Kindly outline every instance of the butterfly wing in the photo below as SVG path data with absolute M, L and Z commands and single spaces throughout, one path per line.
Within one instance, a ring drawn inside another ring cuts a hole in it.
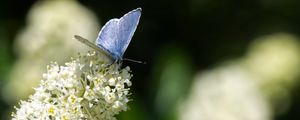
M 96 41 L 97 46 L 109 52 L 114 59 L 117 60 L 121 60 L 125 51 L 127 48 L 135 31 L 139 21 L 139 19 L 141 15 L 141 8 L 137 8 L 137 9 L 131 11 L 119 19 L 112 19 L 105 24 L 101 30 Z
M 141 14 L 141 8 L 138 8 L 126 14 L 120 19 L 119 24 L 119 35 L 118 33 L 119 39 L 119 52 L 121 53 L 121 57 L 122 57 L 130 42 L 133 36 L 139 22 L 139 21 Z
M 86 39 L 78 35 L 74 35 L 74 38 L 81 42 L 82 43 L 90 47 L 99 52 L 104 54 L 109 57 L 111 57 L 109 52 L 106 50 L 100 48 L 93 43 Z
M 118 54 L 115 54 L 115 51 L 119 50 L 114 46 L 117 44 L 118 44 L 116 40 L 118 39 L 117 34 L 118 36 L 118 19 L 112 19 L 109 21 L 104 25 L 99 33 L 98 37 L 96 41 L 96 45 L 102 49 L 106 51 L 110 54 L 113 59 L 117 59 Z

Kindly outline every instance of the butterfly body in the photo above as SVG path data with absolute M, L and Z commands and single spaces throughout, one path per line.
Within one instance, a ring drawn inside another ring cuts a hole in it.
M 139 21 L 141 14 L 142 9 L 141 8 L 137 8 L 137 9 L 131 11 L 126 14 L 120 18 L 119 19 L 115 18 L 110 20 L 102 27 L 96 40 L 96 45 L 90 43 L 85 39 L 79 36 L 75 35 L 75 38 L 82 42 L 83 43 L 97 50 L 98 51 L 102 52 L 111 57 L 112 61 L 116 62 L 117 61 L 122 61 L 123 59 L 124 52 L 125 52 L 131 40 L 139 22 Z

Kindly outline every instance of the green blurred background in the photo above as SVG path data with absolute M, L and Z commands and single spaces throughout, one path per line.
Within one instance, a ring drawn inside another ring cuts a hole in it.
M 262 119 L 271 120 L 299 120 L 300 106 L 300 85 L 299 81 L 300 67 L 300 41 L 298 37 L 300 33 L 300 1 L 296 0 L 171 0 L 126 0 L 122 1 L 114 0 L 47 0 L 43 2 L 35 0 L 2 0 L 0 6 L 0 85 L 1 89 L 0 98 L 0 119 L 7 119 L 19 99 L 26 100 L 26 97 L 18 97 L 17 95 L 22 94 L 27 97 L 31 92 L 18 92 L 12 86 L 31 88 L 35 87 L 24 85 L 27 81 L 22 81 L 22 73 L 30 78 L 43 76 L 40 74 L 31 74 L 23 72 L 33 70 L 44 72 L 48 61 L 58 61 L 62 63 L 71 57 L 74 49 L 76 54 L 79 50 L 80 43 L 72 39 L 72 34 L 86 35 L 91 41 L 95 39 L 102 25 L 109 20 L 116 17 L 120 17 L 127 12 L 138 7 L 143 9 L 139 25 L 124 57 L 148 62 L 145 65 L 124 61 L 124 66 L 130 66 L 134 76 L 132 80 L 133 84 L 131 97 L 133 101 L 129 105 L 131 110 L 121 113 L 118 117 L 119 119 L 146 120 L 167 120 L 186 119 L 188 115 L 192 119 L 214 120 L 218 119 L 210 116 L 217 116 L 221 114 L 219 120 L 237 120 L 241 118 L 245 120 L 258 120 Z M 253 117 L 256 113 L 244 111 L 243 107 L 238 108 L 238 113 L 233 109 L 234 115 L 243 117 L 227 117 L 231 110 L 230 103 L 235 103 L 233 106 L 243 106 L 246 100 L 250 101 L 248 106 L 253 106 L 257 113 L 264 113 L 260 119 Z M 73 10 L 74 14 L 62 14 L 63 10 L 54 12 L 55 8 L 51 8 L 49 1 L 72 1 L 76 9 L 69 7 L 70 3 L 62 5 L 65 11 Z M 240 89 L 248 88 L 256 92 L 254 96 L 262 96 L 258 98 L 248 95 L 238 96 Z M 226 81 L 227 79 L 236 79 L 249 82 L 254 85 L 249 86 L 243 82 L 244 87 Z M 34 23 L 45 20 L 48 15 L 45 9 L 49 3 L 49 11 L 53 11 L 51 19 L 40 24 Z M 229 106 L 219 105 L 228 112 L 222 113 L 218 105 L 212 106 L 214 99 Z M 212 103 L 205 103 L 209 91 L 214 91 L 216 96 L 209 99 Z M 189 109 L 206 117 L 198 118 L 188 114 Z M 48 41 L 55 41 L 51 39 L 69 40 L 64 45 L 59 42 L 44 42 Z M 261 105 L 254 102 L 258 99 L 262 102 L 264 107 L 260 109 Z M 26 32 L 40 28 L 41 24 L 47 26 L 32 32 Z M 202 105 L 192 104 L 193 99 Z M 63 18 L 56 21 L 53 20 L 56 16 Z M 211 81 L 219 79 L 213 83 L 207 83 L 206 80 Z M 49 31 L 48 26 L 57 26 Z M 238 95 L 232 98 L 237 101 L 232 102 L 231 95 Z M 79 44 L 67 46 L 72 50 L 67 49 L 65 45 L 74 44 Z M 242 70 L 243 77 L 237 77 Z M 224 93 L 229 88 L 237 88 Z M 59 44 L 61 49 L 54 51 Z M 222 86 L 216 93 L 215 88 Z M 213 106 L 212 111 L 205 110 Z M 19 80 L 12 85 L 15 78 Z M 45 44 L 41 45 L 41 37 Z M 205 89 L 206 84 L 212 86 Z M 199 100 L 192 96 L 199 96 Z M 226 85 L 221 84 L 224 80 Z M 197 91 L 205 92 L 198 94 Z M 44 32 L 47 36 L 43 38 Z M 197 108 L 192 110 L 191 106 Z M 79 30 L 73 32 L 75 28 Z M 33 68 L 37 66 L 42 68 Z

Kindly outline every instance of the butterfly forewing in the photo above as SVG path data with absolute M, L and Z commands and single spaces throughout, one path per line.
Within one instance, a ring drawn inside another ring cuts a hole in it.
M 119 32 L 120 34 L 118 35 L 119 39 L 119 45 L 121 56 L 122 57 L 130 42 L 133 36 L 139 22 L 139 21 L 141 14 L 141 10 L 142 9 L 138 8 L 124 15 L 119 21 Z

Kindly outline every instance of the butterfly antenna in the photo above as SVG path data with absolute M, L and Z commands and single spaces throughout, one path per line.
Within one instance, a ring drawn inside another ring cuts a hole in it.
M 124 60 L 137 63 L 142 64 L 146 64 L 146 62 L 135 60 L 126 58 L 122 59 Z

